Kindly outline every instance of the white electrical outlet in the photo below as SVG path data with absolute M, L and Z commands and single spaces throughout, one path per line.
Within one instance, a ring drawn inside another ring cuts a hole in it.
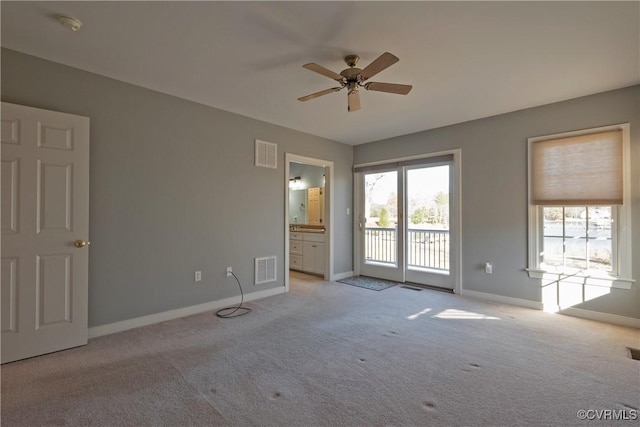
M 230 266 L 226 268 L 226 276 L 228 277 L 232 276 L 232 267 Z
M 485 265 L 485 273 L 488 274 L 492 274 L 492 264 L 488 262 Z
M 197 282 L 201 281 L 202 276 L 201 271 L 195 271 L 194 276 L 194 281 Z

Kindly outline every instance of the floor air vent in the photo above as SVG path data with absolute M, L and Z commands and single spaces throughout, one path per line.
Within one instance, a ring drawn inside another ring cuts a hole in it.
M 630 357 L 635 360 L 640 360 L 640 349 L 636 349 L 628 347 Z
M 401 287 L 405 288 L 418 291 L 423 290 L 431 290 L 453 294 L 454 290 L 452 289 L 435 286 L 424 284 L 419 284 L 410 282 L 406 282 L 409 284 Z
M 270 257 L 263 257 L 255 259 L 255 285 L 276 281 L 276 256 Z

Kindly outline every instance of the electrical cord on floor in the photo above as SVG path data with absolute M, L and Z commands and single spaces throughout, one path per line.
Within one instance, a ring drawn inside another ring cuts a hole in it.
M 216 312 L 216 316 L 223 318 L 232 318 L 241 316 L 247 314 L 252 311 L 251 309 L 246 307 L 242 307 L 243 302 L 244 298 L 242 287 L 239 280 L 235 274 L 232 271 L 231 273 L 237 282 L 240 289 L 241 297 L 241 303 L 237 306 L 233 306 L 221 309 Z

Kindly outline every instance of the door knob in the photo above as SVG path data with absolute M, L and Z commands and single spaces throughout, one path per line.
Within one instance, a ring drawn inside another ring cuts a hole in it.
M 84 240 L 80 239 L 73 241 L 73 245 L 77 248 L 81 248 L 85 246 L 90 244 L 91 243 Z

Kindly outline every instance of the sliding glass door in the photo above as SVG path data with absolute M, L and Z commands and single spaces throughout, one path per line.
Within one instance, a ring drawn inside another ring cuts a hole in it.
M 452 289 L 455 285 L 451 275 L 453 206 L 450 202 L 453 189 L 453 163 L 450 155 L 431 160 L 426 159 L 399 164 L 362 170 L 356 176 L 361 187 L 359 222 L 360 274 L 384 279 L 430 285 Z

